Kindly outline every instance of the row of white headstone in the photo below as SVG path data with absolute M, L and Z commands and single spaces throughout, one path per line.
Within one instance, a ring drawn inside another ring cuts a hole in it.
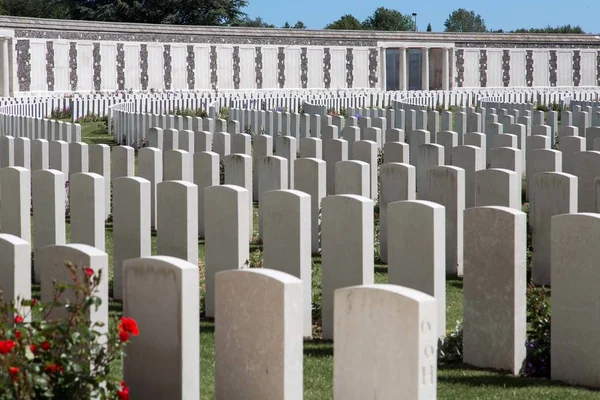
M 304 286 L 301 280 L 284 272 L 268 269 L 244 270 L 232 268 L 216 274 L 214 296 L 216 313 L 215 336 L 215 390 L 217 398 L 238 399 L 303 398 L 303 322 Z M 391 396 L 401 390 L 412 398 L 435 398 L 437 365 L 436 302 L 432 297 L 408 288 L 394 285 L 361 285 L 341 289 L 335 292 L 336 326 L 334 372 L 335 399 L 361 398 L 365 395 Z M 123 270 L 123 315 L 136 320 L 141 333 L 127 345 L 124 360 L 124 379 L 134 396 L 146 399 L 183 399 L 198 398 L 200 393 L 200 329 L 199 324 L 200 284 L 198 266 L 175 257 L 155 256 L 126 260 Z M 90 321 L 104 323 L 98 330 L 104 333 L 109 325 L 108 306 L 108 255 L 97 248 L 81 244 L 46 246 L 39 250 L 36 264 L 41 271 L 41 300 L 47 302 L 53 299 L 54 282 L 70 282 L 71 277 L 64 261 L 89 268 L 103 277 L 95 295 L 103 301 L 100 307 L 90 311 Z M 30 275 L 31 267 L 30 244 L 21 238 L 7 234 L 0 234 L 0 283 L 7 296 L 31 298 Z M 49 318 L 66 318 L 66 311 L 57 307 Z M 372 341 L 386 344 L 377 350 L 365 344 Z M 65 302 L 74 295 L 67 290 L 62 297 Z
M 526 215 L 508 207 L 472 207 L 464 211 L 464 362 L 480 367 L 505 369 L 517 374 L 525 357 Z M 574 375 L 569 371 L 590 369 L 585 363 L 572 364 L 568 355 L 595 351 L 583 338 L 598 327 L 585 314 L 598 294 L 588 276 L 598 253 L 592 243 L 600 227 L 600 214 L 564 214 L 553 218 L 551 223 L 553 334 L 553 378 L 573 383 L 593 384 L 582 379 L 590 374 Z M 389 254 L 389 280 L 431 295 L 435 300 L 424 332 L 422 323 L 409 333 L 418 336 L 432 330 L 443 336 L 445 292 L 444 278 L 448 270 L 444 252 L 447 222 L 446 207 L 432 202 L 411 200 L 388 204 L 389 237 L 394 239 Z M 336 290 L 354 285 L 373 285 L 373 200 L 358 195 L 333 195 L 322 199 L 323 337 L 337 339 L 338 318 L 334 313 Z M 301 279 L 295 319 L 301 337 L 309 334 L 310 308 L 306 297 L 310 290 L 310 197 L 303 192 L 277 190 L 264 193 L 264 267 L 286 272 Z M 219 319 L 217 275 L 222 271 L 243 269 L 248 256 L 249 191 L 238 186 L 224 185 L 205 188 L 206 248 L 206 315 Z M 127 305 L 127 260 L 149 256 L 150 240 L 149 218 L 144 218 L 150 208 L 150 182 L 141 178 L 126 177 L 114 180 L 114 186 L 115 298 L 121 292 Z M 193 223 L 197 206 L 197 186 L 183 181 L 169 181 L 158 184 L 158 254 L 186 260 L 197 270 L 198 261 L 197 232 Z M 80 243 L 104 233 L 102 176 L 82 173 L 71 176 L 71 242 Z M 29 218 L 28 172 L 17 166 L 2 169 L 1 182 L 20 194 L 18 210 L 10 194 L 3 203 L 0 223 L 4 232 L 12 227 L 11 216 L 18 215 L 23 226 Z M 79 262 L 74 256 L 45 254 L 51 247 L 38 247 L 36 270 L 44 287 L 45 275 L 58 276 L 46 262 L 59 265 L 64 261 Z M 450 185 L 442 180 L 461 181 L 462 171 L 455 167 L 436 167 L 428 171 L 432 184 L 428 187 Z M 34 191 L 34 233 L 41 214 L 53 212 L 60 220 L 62 205 L 48 200 L 59 197 L 63 187 L 55 184 L 54 193 L 44 193 L 42 204 L 54 203 L 54 210 L 35 210 L 40 203 Z M 47 182 L 46 175 L 60 176 L 60 171 L 34 171 L 34 182 Z M 365 317 L 380 303 L 363 300 L 361 304 L 372 304 L 351 326 L 374 317 Z M 420 363 L 412 363 L 420 382 L 430 376 Z M 434 363 L 435 346 L 423 350 L 426 361 Z M 582 303 L 572 302 L 573 288 L 583 287 L 590 289 L 576 296 Z M 397 328 L 407 338 L 404 313 Z M 261 306 L 269 317 L 282 314 Z M 123 254 L 123 264 L 117 255 L 125 247 L 132 253 Z M 248 293 L 228 285 L 227 292 Z M 104 243 L 97 241 L 92 244 L 99 253 Z M 576 303 L 582 310 L 578 313 L 571 313 Z M 342 344 L 350 336 L 345 329 Z M 580 332 L 571 332 L 574 323 Z M 15 279 L 2 280 L 11 284 Z

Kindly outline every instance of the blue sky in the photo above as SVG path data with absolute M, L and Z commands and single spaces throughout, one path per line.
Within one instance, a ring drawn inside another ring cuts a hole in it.
M 292 25 L 298 20 L 303 21 L 309 29 L 321 29 L 327 24 L 346 14 L 351 14 L 362 21 L 380 6 L 395 9 L 405 14 L 417 13 L 417 23 L 419 30 L 425 30 L 428 23 L 432 24 L 433 31 L 443 31 L 446 18 L 454 9 L 463 8 L 474 11 L 482 16 L 488 29 L 501 29 L 508 30 L 524 28 L 552 26 L 569 24 L 579 25 L 587 32 L 600 34 L 600 0 L 503 0 L 499 1 L 485 0 L 463 0 L 459 1 L 441 0 L 412 1 L 400 0 L 380 0 L 376 2 L 361 0 L 248 0 L 249 5 L 245 10 L 251 18 L 260 17 L 266 22 L 280 27 L 288 20 Z

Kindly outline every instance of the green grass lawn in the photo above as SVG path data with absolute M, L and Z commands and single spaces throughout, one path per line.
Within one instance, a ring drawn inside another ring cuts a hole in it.
M 547 380 L 521 377 L 512 377 L 503 373 L 476 370 L 463 365 L 439 366 L 438 383 L 438 398 L 447 399 L 600 399 L 600 393 L 580 388 L 567 387 Z M 333 343 L 313 338 L 304 342 L 304 399 L 331 399 L 333 395 Z M 214 399 L 215 392 L 214 322 L 203 319 L 200 321 L 201 361 L 201 399 Z M 452 329 L 458 320 L 462 320 L 462 279 L 449 279 L 446 284 L 447 296 L 447 328 Z M 319 303 L 321 292 L 321 268 L 320 257 L 313 257 L 313 303 Z M 95 124 L 83 124 L 82 129 L 84 140 L 88 143 L 112 143 L 108 136 L 95 134 Z M 106 225 L 106 250 L 109 255 L 109 268 L 112 272 L 112 251 L 113 247 L 112 226 L 110 222 Z M 375 280 L 378 284 L 387 282 L 387 267 L 383 265 L 375 265 Z M 116 317 L 121 316 L 121 303 L 112 300 L 110 306 L 111 316 Z M 202 281 L 204 260 L 204 242 L 199 240 L 200 277 Z M 250 246 L 255 265 L 260 262 L 260 258 L 256 252 L 261 250 L 259 245 Z M 152 236 L 152 254 L 156 255 L 156 236 Z M 115 374 L 122 374 L 122 365 L 114 365 Z M 257 214 L 255 209 L 255 232 Z M 69 235 L 69 225 L 66 233 Z

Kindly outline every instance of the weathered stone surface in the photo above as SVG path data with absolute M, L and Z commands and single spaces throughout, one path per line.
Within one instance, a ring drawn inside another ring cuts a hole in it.
M 29 243 L 19 237 L 9 234 L 0 234 L 0 288 L 4 302 L 14 302 L 14 305 L 27 322 L 31 321 L 31 316 L 28 309 L 19 303 L 23 300 L 28 300 L 32 298 L 31 293 L 31 247 Z M 12 322 L 9 315 L 8 323 L 9 327 Z
M 127 345 L 123 365 L 124 379 L 132 392 L 144 399 L 162 399 L 171 398 L 184 399 L 198 397 L 200 390 L 200 338 L 198 326 L 200 315 L 199 309 L 200 299 L 198 266 L 177 258 L 161 256 L 127 260 L 124 266 L 124 291 L 123 314 L 136 320 L 141 334 Z M 162 343 L 161 348 L 165 351 L 148 351 L 156 348 L 156 343 Z
M 600 215 L 588 213 L 580 214 L 565 214 L 552 217 L 551 228 L 551 276 L 552 286 L 551 307 L 552 313 L 551 340 L 551 378 L 566 383 L 598 388 L 600 384 L 600 367 L 596 361 L 600 355 L 600 349 L 592 338 L 596 338 L 600 327 L 600 321 L 597 317 L 597 305 L 600 300 L 600 292 L 597 279 L 592 278 L 597 275 L 600 247 L 598 243 L 600 236 Z
M 69 189 L 70 207 L 71 243 L 79 243 L 94 247 L 102 251 L 105 250 L 105 192 L 104 178 L 98 174 L 90 173 L 80 173 L 72 175 Z
M 302 307 L 303 337 L 312 337 L 312 299 L 311 290 L 312 286 L 311 273 L 312 264 L 311 251 L 311 197 L 306 193 L 294 190 L 276 190 L 267 192 L 263 196 L 264 216 L 263 261 L 265 268 L 281 271 L 296 277 L 302 281 Z
M 387 262 L 388 258 L 388 224 L 387 220 L 388 206 L 391 202 L 406 200 L 415 200 L 416 196 L 415 167 L 409 164 L 395 163 L 386 163 L 381 166 L 380 178 L 381 188 L 380 211 L 380 257 L 383 262 Z
M 282 399 L 301 400 L 303 396 L 302 283 L 298 278 L 282 272 L 265 269 L 227 271 L 217 274 L 216 285 L 216 310 L 218 315 L 215 325 L 215 390 L 217 399 Z M 198 397 L 196 392 L 192 397 Z
M 526 266 L 526 216 L 523 212 L 504 207 L 476 207 L 465 210 L 464 257 L 465 262 L 463 286 L 464 306 L 464 362 L 477 367 L 505 370 L 517 375 L 521 370 L 526 356 Z
M 335 195 L 324 198 L 322 202 L 322 305 L 323 327 L 323 337 L 327 339 L 334 339 L 334 322 L 333 318 L 334 302 L 334 293 L 337 289 L 349 286 L 374 283 L 374 236 L 373 201 L 364 197 L 353 195 Z
M 198 265 L 198 219 L 197 214 L 198 188 L 195 184 L 184 181 L 166 181 L 157 184 L 157 211 L 158 227 L 156 245 L 158 254 L 167 256 L 176 257 L 189 262 L 194 265 Z
M 433 297 L 412 289 L 393 285 L 367 285 L 342 288 L 335 292 L 335 338 L 334 399 L 365 399 L 370 398 L 389 399 L 401 397 L 408 399 L 431 399 L 436 397 L 437 379 L 437 348 L 436 301 Z M 368 343 L 380 343 L 375 346 L 364 345 Z
M 461 276 L 463 272 L 463 213 L 465 209 L 465 171 L 461 168 L 450 166 L 430 168 L 427 175 L 428 193 L 428 200 L 443 205 L 446 209 L 446 269 L 447 275 L 456 275 Z
M 245 268 L 249 262 L 248 211 L 248 203 L 249 191 L 240 187 L 231 185 L 210 186 L 205 189 L 205 252 L 206 274 L 206 316 L 215 317 L 215 274 L 222 271 Z
M 537 285 L 550 285 L 551 271 L 551 220 L 553 216 L 561 214 L 570 214 L 577 213 L 577 199 L 578 195 L 577 186 L 577 177 L 569 174 L 557 172 L 545 172 L 534 175 L 531 183 L 530 210 L 529 219 L 532 231 L 532 245 L 533 249 L 531 278 L 533 283 Z
M 490 168 L 490 169 L 481 170 L 476 172 L 476 207 L 489 206 L 499 206 L 512 208 L 517 210 L 521 210 L 521 181 L 516 172 L 505 169 Z
M 434 297 L 437 305 L 437 323 L 438 337 L 446 336 L 446 277 L 445 208 L 437 203 L 413 200 L 392 202 L 389 206 L 388 220 L 389 224 L 388 232 L 391 239 L 389 250 L 388 271 L 389 283 L 414 289 Z
M 117 299 L 123 299 L 123 265 L 126 260 L 151 256 L 151 231 L 150 220 L 147 216 L 150 212 L 151 185 L 148 180 L 137 177 L 122 177 L 114 180 L 113 185 L 113 266 L 114 270 L 113 283 L 113 297 Z
M 320 213 L 321 201 L 326 195 L 326 162 L 322 160 L 314 158 L 302 158 L 295 161 L 295 189 L 311 195 L 311 250 L 312 254 L 318 254 L 320 247 Z

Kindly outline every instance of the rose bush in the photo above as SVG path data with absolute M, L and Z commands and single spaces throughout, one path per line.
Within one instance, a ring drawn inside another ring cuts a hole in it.
M 79 268 L 69 263 L 65 266 L 70 270 L 72 282 L 55 284 L 52 301 L 44 303 L 33 299 L 20 299 L 10 302 L 2 300 L 0 292 L 0 399 L 22 400 L 29 399 L 129 399 L 129 387 L 111 371 L 111 364 L 121 360 L 125 346 L 131 338 L 140 332 L 134 319 L 124 317 L 106 327 L 103 323 L 89 321 L 88 314 L 101 305 L 101 298 L 97 296 L 97 290 L 103 277 L 90 268 Z M 65 317 L 60 319 L 50 317 L 59 309 L 66 310 Z M 66 299 L 67 292 L 70 300 Z

